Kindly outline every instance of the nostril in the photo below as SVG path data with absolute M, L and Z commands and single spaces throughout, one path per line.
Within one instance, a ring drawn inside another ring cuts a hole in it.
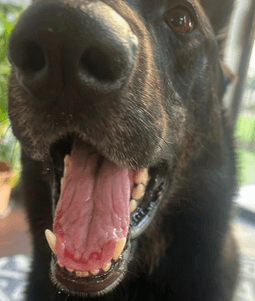
M 120 78 L 122 71 L 120 59 L 118 59 L 118 55 L 114 57 L 112 54 L 108 54 L 97 48 L 91 47 L 85 51 L 81 57 L 80 63 L 82 69 L 86 74 L 91 76 L 97 80 L 100 81 L 112 82 L 117 80 Z
M 24 41 L 19 49 L 18 49 L 13 53 L 12 54 L 11 59 L 14 64 L 19 68 L 24 71 L 37 72 L 41 70 L 45 65 L 45 59 L 44 54 L 42 49 L 36 42 L 32 41 Z

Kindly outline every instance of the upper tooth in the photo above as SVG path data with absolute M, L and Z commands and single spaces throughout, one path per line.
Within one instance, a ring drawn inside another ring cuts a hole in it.
M 61 194 L 63 191 L 65 181 L 70 165 L 71 161 L 70 163 L 70 155 L 66 155 L 64 159 L 64 168 L 63 177 L 61 179 Z
M 61 185 L 60 186 L 61 190 L 61 194 L 62 194 L 64 186 L 64 182 L 65 180 L 63 176 L 61 179 Z
M 48 229 L 46 229 L 45 232 L 46 239 L 52 251 L 52 252 L 56 254 L 56 237 L 54 233 Z
M 131 214 L 133 212 L 133 210 L 134 212 L 137 207 L 137 202 L 136 201 L 132 199 L 129 203 L 129 209 Z
M 136 171 L 134 178 L 134 182 L 137 184 L 142 184 L 146 185 L 148 182 L 149 178 L 148 169 L 146 169 L 148 168 Z
M 126 243 L 126 239 L 127 238 L 123 237 L 118 241 L 116 242 L 114 251 L 113 252 L 112 258 L 116 261 L 118 259 L 124 248 Z
M 64 199 L 59 199 L 59 200 L 56 207 L 56 211 L 61 207 L 63 200 Z
M 64 159 L 64 176 L 65 178 L 67 174 L 70 166 L 70 155 L 66 155 Z
M 138 184 L 137 186 L 133 188 L 132 193 L 132 197 L 134 200 L 138 200 L 142 198 L 144 196 L 145 190 L 145 186 L 142 184 Z
M 58 262 L 57 262 L 60 267 L 63 268 L 64 266 L 58 259 Z

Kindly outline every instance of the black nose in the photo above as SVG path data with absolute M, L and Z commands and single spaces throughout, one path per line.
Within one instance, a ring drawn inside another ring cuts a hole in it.
M 61 2 L 38 2 L 29 7 L 21 17 L 14 30 L 10 39 L 9 50 L 9 59 L 15 68 L 17 77 L 23 86 L 39 99 L 49 100 L 55 95 L 71 89 L 83 93 L 89 89 L 99 92 L 115 91 L 126 83 L 131 75 L 135 64 L 138 41 L 127 22 L 115 11 L 107 5 L 99 1 L 74 6 Z

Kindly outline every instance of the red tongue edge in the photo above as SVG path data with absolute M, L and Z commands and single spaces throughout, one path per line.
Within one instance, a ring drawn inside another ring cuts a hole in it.
M 114 163 L 104 158 L 99 167 L 99 162 L 102 158 L 98 152 L 97 153 L 93 147 L 77 141 L 73 146 L 70 158 L 71 163 L 66 177 L 64 185 L 56 211 L 53 226 L 53 230 L 56 236 L 56 250 L 58 259 L 60 263 L 71 269 L 86 271 L 102 268 L 103 264 L 110 261 L 112 257 L 116 242 L 122 238 L 127 236 L 130 220 L 129 203 L 134 180 L 134 176 L 133 171 L 119 167 Z

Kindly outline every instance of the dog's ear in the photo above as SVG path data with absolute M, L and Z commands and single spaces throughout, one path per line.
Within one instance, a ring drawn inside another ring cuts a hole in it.
M 219 44 L 219 47 L 221 50 L 223 46 L 227 36 L 228 26 L 229 21 L 232 13 L 235 0 L 201 0 L 201 3 L 206 13 L 210 20 Z
M 235 0 L 200 0 L 205 12 L 209 18 L 218 42 L 219 50 L 219 95 L 221 100 L 224 95 L 229 84 L 230 84 L 236 80 L 236 76 L 234 74 L 229 68 L 223 61 L 225 44 L 227 37 L 229 27 L 229 23 L 234 6 Z

